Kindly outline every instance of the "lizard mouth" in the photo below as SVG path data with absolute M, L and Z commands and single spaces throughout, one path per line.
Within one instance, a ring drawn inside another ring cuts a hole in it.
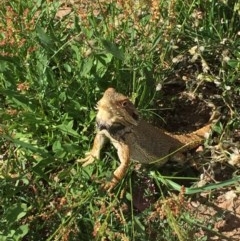
M 100 131 L 103 130 L 108 130 L 109 129 L 109 125 L 108 125 L 104 123 L 99 122 L 101 121 L 96 121 L 96 125 L 97 127 Z
M 102 130 L 106 130 L 111 134 L 115 134 L 120 131 L 124 129 L 126 127 L 123 124 L 119 123 L 114 123 L 110 125 L 103 123 L 102 123 L 99 121 L 96 122 L 97 127 L 100 131 Z

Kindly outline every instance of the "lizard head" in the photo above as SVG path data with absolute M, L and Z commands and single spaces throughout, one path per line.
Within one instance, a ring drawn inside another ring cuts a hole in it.
M 97 110 L 98 110 L 96 118 L 97 124 L 100 129 L 112 127 L 116 127 L 121 126 L 123 127 L 133 125 L 137 125 L 139 116 L 137 111 L 133 103 L 127 97 L 122 94 L 117 92 L 114 88 L 108 88 L 104 93 L 103 97 L 98 101 L 97 106 Z

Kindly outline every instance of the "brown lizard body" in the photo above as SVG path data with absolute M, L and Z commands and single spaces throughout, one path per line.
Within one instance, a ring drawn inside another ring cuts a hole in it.
M 103 96 L 99 101 L 97 105 L 97 110 L 98 110 L 96 118 L 97 128 L 97 133 L 95 137 L 93 146 L 90 152 L 86 154 L 85 158 L 79 160 L 79 162 L 84 162 L 83 166 L 90 164 L 96 159 L 100 159 L 100 152 L 106 141 L 109 140 L 117 150 L 121 164 L 115 171 L 112 180 L 104 186 L 107 189 L 112 189 L 125 175 L 131 160 L 137 161 L 144 164 L 155 164 L 159 166 L 163 165 L 170 157 L 174 157 L 177 153 L 181 153 L 199 146 L 209 132 L 211 127 L 211 118 L 207 125 L 192 133 L 180 135 L 175 135 L 153 126 L 147 122 L 139 118 L 138 112 L 132 102 L 125 96 L 117 92 L 112 88 L 108 88 L 105 92 Z

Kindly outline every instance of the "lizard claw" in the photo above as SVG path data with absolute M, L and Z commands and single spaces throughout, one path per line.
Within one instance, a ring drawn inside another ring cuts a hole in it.
M 86 153 L 86 154 L 85 158 L 77 159 L 77 162 L 82 163 L 83 163 L 82 166 L 84 167 L 88 165 L 93 163 L 95 161 L 95 157 L 90 153 Z
M 101 185 L 101 189 L 102 187 L 105 191 L 110 192 L 111 192 L 116 185 L 116 183 L 114 183 L 110 181 L 111 182 L 107 182 L 107 183 Z
M 110 192 L 114 189 L 119 182 L 119 180 L 118 180 L 114 177 L 113 176 L 112 180 L 109 181 L 104 183 L 104 184 L 101 185 L 102 188 L 107 191 Z

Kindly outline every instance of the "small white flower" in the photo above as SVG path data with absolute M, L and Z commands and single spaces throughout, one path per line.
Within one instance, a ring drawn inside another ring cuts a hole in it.
M 181 54 L 177 56 L 172 59 L 173 64 L 174 63 L 178 63 L 182 61 L 183 59 L 183 54 L 182 56 Z
M 202 53 L 203 52 L 205 48 L 203 47 L 205 46 L 200 46 L 199 49 Z
M 221 84 L 221 82 L 217 80 L 214 80 L 214 84 L 217 86 L 220 86 Z
M 224 44 L 226 43 L 228 39 L 227 38 L 223 38 L 221 42 L 219 43 Z
M 227 162 L 231 165 L 234 166 L 240 166 L 240 154 L 232 153 L 230 156 L 230 160 Z
M 156 91 L 160 91 L 162 88 L 162 84 L 160 83 L 158 83 L 156 87 Z
M 198 46 L 196 45 L 197 46 L 193 46 L 190 50 L 189 48 L 189 52 L 191 55 L 195 55 L 197 52 Z
M 203 72 L 206 73 L 210 70 L 210 69 L 207 63 L 203 58 L 201 62 L 202 64 Z
M 227 56 L 225 56 L 224 58 L 223 56 L 223 61 L 226 62 L 227 62 L 231 59 Z
M 226 200 L 232 200 L 236 198 L 237 196 L 234 190 L 233 190 L 226 192 L 225 195 Z
M 226 91 L 227 90 L 230 90 L 232 88 L 229 86 L 225 86 Z

